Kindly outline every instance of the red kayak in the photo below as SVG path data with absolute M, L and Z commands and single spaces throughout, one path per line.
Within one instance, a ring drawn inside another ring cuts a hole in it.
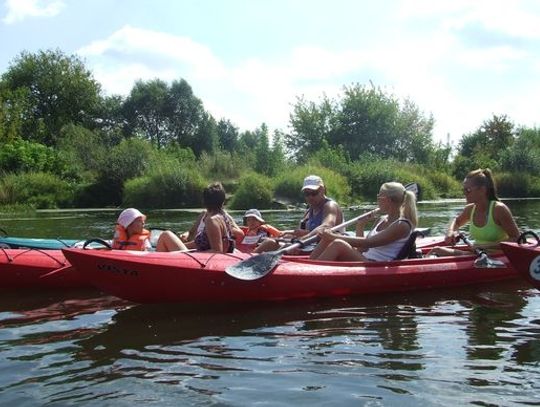
M 540 290 L 540 246 L 538 243 L 534 244 L 505 243 L 501 243 L 502 249 L 508 258 L 513 267 L 535 287 Z
M 65 256 L 89 282 L 102 291 L 124 299 L 142 303 L 258 301 L 269 301 L 321 297 L 334 297 L 461 286 L 517 278 L 519 273 L 507 265 L 507 259 L 501 254 L 491 256 L 504 262 L 506 266 L 499 268 L 474 268 L 475 256 L 409 259 L 389 262 L 326 262 L 303 259 L 296 260 L 291 256 L 283 257 L 273 272 L 264 278 L 252 281 L 239 280 L 227 274 L 224 269 L 252 256 L 248 254 L 222 254 L 199 252 L 174 252 L 170 253 L 98 251 L 93 250 L 63 249 Z
M 15 289 L 25 288 L 26 289 L 40 289 L 44 288 L 53 289 L 60 289 L 89 287 L 88 283 L 81 279 L 79 274 L 75 271 L 67 273 L 63 273 L 47 278 L 40 278 L 44 275 L 52 271 L 60 268 L 69 267 L 69 263 L 60 250 L 22 249 L 6 249 L 0 248 L 0 290 Z

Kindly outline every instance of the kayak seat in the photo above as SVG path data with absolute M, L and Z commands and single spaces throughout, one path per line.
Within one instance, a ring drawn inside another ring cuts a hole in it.
M 422 258 L 422 252 L 416 249 L 416 241 L 417 237 L 426 237 L 421 231 L 415 230 L 411 234 L 398 254 L 395 259 L 398 260 L 409 258 Z

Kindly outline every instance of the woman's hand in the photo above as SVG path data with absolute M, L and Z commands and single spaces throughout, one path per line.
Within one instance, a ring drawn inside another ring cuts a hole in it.
M 458 233 L 454 231 L 451 231 L 453 232 L 447 234 L 445 237 L 445 245 L 448 246 L 454 246 L 457 242 L 459 240 L 458 235 Z

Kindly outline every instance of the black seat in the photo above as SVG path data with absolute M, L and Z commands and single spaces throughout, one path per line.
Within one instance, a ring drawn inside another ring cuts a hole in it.
M 397 260 L 409 258 L 419 258 L 423 256 L 417 251 L 415 242 L 418 236 L 425 237 L 425 235 L 420 231 L 415 230 L 411 234 L 398 254 L 395 259 Z

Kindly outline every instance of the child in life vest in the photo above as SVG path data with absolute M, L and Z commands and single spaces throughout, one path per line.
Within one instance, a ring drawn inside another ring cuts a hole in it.
M 282 235 L 282 232 L 276 228 L 266 223 L 258 209 L 248 209 L 244 215 L 244 224 L 241 228 L 244 233 L 244 237 L 238 240 L 238 248 L 243 251 L 252 251 L 262 239 L 269 237 L 278 237 Z
M 128 208 L 121 212 L 118 218 L 112 243 L 112 248 L 122 250 L 133 250 L 144 251 L 151 248 L 150 239 L 150 232 L 144 228 L 146 216 L 138 210 L 134 208 Z

